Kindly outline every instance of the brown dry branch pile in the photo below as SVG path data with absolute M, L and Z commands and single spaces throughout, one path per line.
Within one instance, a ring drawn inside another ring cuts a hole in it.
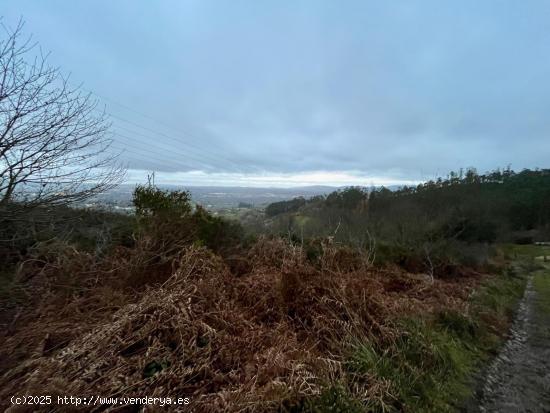
M 190 397 L 194 411 L 260 412 L 277 410 L 297 404 L 305 398 L 317 395 L 330 383 L 341 383 L 360 400 L 375 396 L 384 389 L 384 385 L 367 379 L 351 383 L 343 368 L 352 339 L 389 340 L 396 334 L 393 320 L 405 315 L 430 312 L 443 306 L 462 310 L 468 296 L 477 281 L 475 277 L 464 279 L 459 283 L 408 274 L 396 268 L 375 269 L 366 266 L 360 258 L 350 265 L 349 251 L 340 255 L 335 247 L 327 246 L 318 263 L 308 262 L 302 249 L 280 240 L 260 239 L 241 260 L 247 261 L 247 273 L 232 274 L 224 260 L 203 247 L 188 246 L 171 258 L 152 263 L 153 258 L 143 260 L 143 251 L 121 249 L 101 259 L 68 248 L 24 265 L 19 276 L 27 280 L 36 303 L 23 310 L 2 335 L 0 397 L 3 403 L 15 394 Z M 139 280 L 132 286 L 132 273 L 139 273 Z M 148 272 L 155 283 L 143 284 Z

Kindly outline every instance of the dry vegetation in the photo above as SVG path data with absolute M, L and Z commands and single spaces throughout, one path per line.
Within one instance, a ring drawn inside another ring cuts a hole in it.
M 469 310 L 468 297 L 483 276 L 474 272 L 457 280 L 430 280 L 427 276 L 408 274 L 395 267 L 370 268 L 362 257 L 338 253 L 339 249 L 325 242 L 322 256 L 314 263 L 307 259 L 303 250 L 280 239 L 262 238 L 238 258 L 243 263 L 237 272 L 220 256 L 203 247 L 188 245 L 161 261 L 143 260 L 148 243 L 139 242 L 132 248 L 118 247 L 110 254 L 101 257 L 79 251 L 67 245 L 55 244 L 39 248 L 35 258 L 19 265 L 18 278 L 24 282 L 27 305 L 13 319 L 3 335 L 2 359 L 1 400 L 12 394 L 36 394 L 128 396 L 190 396 L 195 411 L 226 411 L 325 410 L 315 407 L 332 390 L 346 398 L 367 406 L 396 406 L 392 381 L 352 367 L 350 360 L 358 343 L 374 343 L 388 349 L 404 335 L 399 321 L 405 317 L 425 317 L 444 309 L 465 315 Z M 133 282 L 132 274 L 148 274 L 146 283 Z

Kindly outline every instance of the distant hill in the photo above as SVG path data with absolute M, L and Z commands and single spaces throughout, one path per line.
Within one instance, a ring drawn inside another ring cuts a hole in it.
M 522 242 L 545 241 L 550 235 L 550 169 L 513 171 L 509 169 L 497 170 L 481 175 L 473 169 L 450 173 L 448 177 L 426 182 L 414 187 L 374 188 L 351 187 L 335 191 L 325 196 L 304 197 L 270 203 L 265 210 L 270 225 L 276 233 L 294 232 L 311 236 L 326 235 L 338 227 L 341 233 L 354 235 L 368 230 L 378 232 L 379 237 L 384 238 L 389 234 L 396 239 L 421 234 L 429 229 L 430 237 L 452 238 L 463 242 L 492 242 L 496 240 Z

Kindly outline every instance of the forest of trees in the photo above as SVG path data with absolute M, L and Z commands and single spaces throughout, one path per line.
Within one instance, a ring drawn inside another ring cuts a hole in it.
M 285 201 L 281 201 L 269 204 L 265 210 L 265 214 L 269 217 L 273 217 L 273 216 L 288 212 L 292 212 L 296 211 L 306 203 L 305 199 L 301 197 L 295 198 L 291 200 Z
M 517 173 L 509 169 L 499 170 L 484 174 L 477 174 L 474 169 L 469 169 L 465 172 L 451 173 L 447 179 L 441 179 L 426 182 L 415 187 L 405 187 L 396 191 L 389 191 L 383 188 L 372 192 L 369 197 L 369 213 L 373 221 L 391 220 L 398 216 L 405 215 L 412 219 L 422 216 L 430 220 L 445 220 L 451 235 L 466 241 L 494 241 L 498 238 L 502 240 L 530 242 L 534 240 L 542 240 L 549 236 L 550 220 L 550 170 L 524 170 Z
M 549 236 L 550 218 L 550 170 L 524 170 L 517 173 L 509 169 L 499 170 L 484 174 L 479 174 L 473 169 L 469 169 L 464 172 L 451 172 L 448 178 L 425 182 L 415 187 L 406 186 L 393 191 L 383 187 L 367 190 L 360 187 L 351 187 L 331 193 L 325 197 L 319 196 L 306 200 L 302 198 L 274 203 L 267 206 L 266 215 L 270 217 L 287 213 L 298 213 L 312 216 L 317 215 L 318 219 L 340 217 L 342 221 L 348 221 L 355 215 L 361 216 L 368 225 L 379 228 L 392 223 L 414 223 L 420 221 L 439 222 L 449 230 L 448 235 L 466 241 L 494 242 L 496 240 L 532 242 L 536 240 L 542 240 Z
M 273 233 L 301 241 L 329 236 L 339 243 L 359 248 L 366 248 L 376 241 L 378 262 L 395 262 L 412 271 L 448 272 L 460 265 L 478 265 L 488 260 L 487 246 L 497 242 L 531 243 L 550 239 L 550 170 L 524 170 L 518 173 L 508 169 L 479 174 L 473 168 L 463 171 L 449 173 L 448 178 L 425 182 L 415 187 L 405 187 L 392 191 L 384 187 L 368 190 L 358 187 L 349 187 L 324 196 L 298 201 L 291 201 L 276 203 L 278 214 L 272 218 L 270 229 Z M 266 210 L 273 210 L 271 204 Z

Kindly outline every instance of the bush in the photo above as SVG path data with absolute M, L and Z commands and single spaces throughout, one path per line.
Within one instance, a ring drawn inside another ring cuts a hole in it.
M 182 218 L 190 214 L 192 209 L 191 202 L 191 198 L 189 192 L 185 191 L 168 191 L 162 190 L 150 183 L 147 185 L 138 185 L 133 192 L 133 202 L 138 217 L 159 217 Z
M 244 236 L 244 232 L 241 226 L 238 222 L 228 220 L 214 216 L 207 211 L 202 206 L 197 206 L 195 211 L 192 217 L 193 221 L 197 226 L 197 241 L 207 246 L 217 252 L 227 248 L 235 247 L 243 241 Z
M 228 221 L 220 217 L 214 216 L 200 205 L 192 206 L 189 191 L 163 191 L 150 183 L 146 186 L 137 186 L 134 192 L 133 202 L 136 208 L 136 212 L 142 236 L 152 237 L 156 241 L 170 250 L 179 249 L 186 245 L 193 243 L 207 246 L 215 251 L 238 245 L 243 237 L 243 231 L 238 223 Z

